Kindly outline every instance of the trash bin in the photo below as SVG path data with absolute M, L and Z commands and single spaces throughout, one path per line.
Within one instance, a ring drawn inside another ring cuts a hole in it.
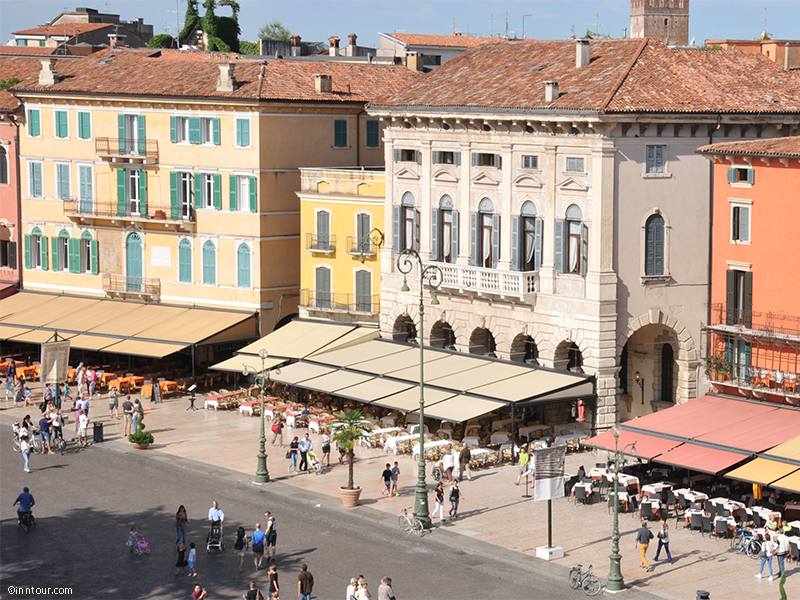
M 93 443 L 103 443 L 103 423 L 99 422 L 95 422 L 93 425 Z

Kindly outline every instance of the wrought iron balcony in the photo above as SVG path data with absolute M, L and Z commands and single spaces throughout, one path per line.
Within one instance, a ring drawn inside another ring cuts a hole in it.
M 109 274 L 102 274 L 102 281 L 103 289 L 109 296 L 116 297 L 137 297 L 147 299 L 156 302 L 160 300 L 160 279 L 152 279 Z
M 380 295 L 366 295 L 322 292 L 306 289 L 300 289 L 300 306 L 307 309 L 335 313 L 345 313 L 363 315 L 374 315 L 380 313 Z
M 347 251 L 349 254 L 362 255 L 362 254 L 366 257 L 372 257 L 378 252 L 379 247 L 370 236 L 362 237 L 348 236 L 346 241 L 347 243 Z
M 335 253 L 336 247 L 336 235 L 316 235 L 309 233 L 306 236 L 306 250 L 317 253 Z
M 150 164 L 158 162 L 158 141 L 154 139 L 116 138 L 97 137 L 95 141 L 96 154 L 104 158 L 111 159 L 126 159 L 131 162 L 136 162 L 141 161 Z
M 783 313 L 761 312 L 752 311 L 741 318 L 737 318 L 737 311 L 730 311 L 734 318 L 729 318 L 727 305 L 723 303 L 716 303 L 711 305 L 711 314 L 710 327 L 717 331 L 734 333 L 746 330 L 751 335 L 758 337 L 772 337 L 795 338 L 800 335 L 800 316 L 788 315 Z M 735 324 L 729 324 L 731 321 L 739 321 Z
M 121 218 L 133 221 L 158 221 L 183 223 L 184 222 L 195 222 L 195 210 L 191 205 L 177 206 L 148 203 L 139 203 L 138 209 L 132 201 L 121 205 L 118 201 L 108 202 L 99 202 L 95 200 L 77 200 L 72 199 L 63 201 L 63 210 L 65 215 L 69 217 Z
M 436 262 L 425 264 L 434 264 L 442 270 L 443 278 L 441 288 L 456 290 L 460 292 L 471 292 L 481 295 L 491 295 L 524 299 L 531 294 L 535 293 L 537 288 L 538 272 L 519 272 L 469 266 L 463 266 L 446 263 Z

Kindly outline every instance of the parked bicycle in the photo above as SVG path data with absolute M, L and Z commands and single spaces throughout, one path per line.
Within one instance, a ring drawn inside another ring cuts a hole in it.
M 573 589 L 582 589 L 586 595 L 593 596 L 599 594 L 602 589 L 602 585 L 599 579 L 592 574 L 592 565 L 590 565 L 586 571 L 582 571 L 582 565 L 578 564 L 571 569 L 569 576 L 569 583 Z
M 35 454 L 41 454 L 43 449 L 42 441 L 40 433 L 38 430 L 34 430 L 30 436 L 31 452 Z M 19 435 L 16 430 L 13 435 L 13 450 L 16 452 L 21 452 Z
M 424 528 L 421 521 L 407 507 L 401 511 L 401 514 L 398 520 L 399 527 L 404 530 L 409 534 L 413 532 L 421 536 L 424 532 Z
M 735 536 L 731 539 L 731 547 L 737 553 L 743 553 L 753 559 L 758 560 L 762 544 L 759 535 L 751 530 L 747 530 L 737 527 Z

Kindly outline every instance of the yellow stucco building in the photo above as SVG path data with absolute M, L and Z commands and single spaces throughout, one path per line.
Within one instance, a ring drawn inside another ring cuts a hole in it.
M 354 322 L 378 322 L 380 313 L 380 247 L 383 242 L 383 232 L 380 228 L 384 220 L 385 176 L 382 168 L 346 169 L 304 168 L 301 172 L 301 227 L 302 237 L 300 308 L 302 316 L 317 317 Z

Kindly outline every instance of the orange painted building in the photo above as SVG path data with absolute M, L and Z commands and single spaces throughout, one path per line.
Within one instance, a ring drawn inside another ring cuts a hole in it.
M 714 161 L 712 229 L 711 299 L 706 364 L 716 388 L 741 395 L 800 405 L 800 279 L 796 271 L 796 258 L 800 253 L 800 234 L 791 216 L 800 204 L 800 137 L 787 137 L 716 144 L 702 147 L 698 151 Z

